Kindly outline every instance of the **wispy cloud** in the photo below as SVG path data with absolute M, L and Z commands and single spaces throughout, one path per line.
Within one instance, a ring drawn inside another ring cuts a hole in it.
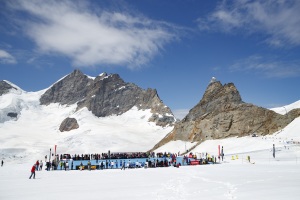
M 266 42 L 270 45 L 274 46 L 295 45 L 300 45 L 300 1 L 296 0 L 264 0 L 252 1 L 248 0 L 230 1 L 223 0 L 210 15 L 205 18 L 198 18 L 198 24 L 200 29 L 205 30 L 222 31 L 231 33 L 235 33 L 238 31 L 242 31 L 246 34 L 260 33 L 267 36 Z
M 0 49 L 0 63 L 9 64 L 16 64 L 17 62 L 17 61 L 14 56 L 13 56 L 9 53 L 7 51 L 3 50 Z
M 250 72 L 254 72 L 260 74 L 265 77 L 272 78 L 278 78 L 299 77 L 300 75 L 300 62 L 298 61 L 286 61 L 280 60 L 280 61 L 275 58 L 268 58 L 265 56 L 263 57 L 258 55 L 254 55 L 245 59 L 237 61 L 237 62 L 230 67 L 231 72 L 239 71 Z
M 91 6 L 81 1 L 39 1 L 34 0 L 30 1 L 16 1 L 19 3 L 9 4 L 13 10 L 25 13 L 30 16 L 27 21 L 23 22 L 23 28 L 28 36 L 34 41 L 40 52 L 48 54 L 57 54 L 66 56 L 71 59 L 74 65 L 85 67 L 93 66 L 102 64 L 111 65 L 124 65 L 132 68 L 139 67 L 148 62 L 163 49 L 164 45 L 176 38 L 175 29 L 172 25 L 164 22 L 154 21 L 145 17 L 119 12 L 111 12 L 100 9 L 91 8 Z

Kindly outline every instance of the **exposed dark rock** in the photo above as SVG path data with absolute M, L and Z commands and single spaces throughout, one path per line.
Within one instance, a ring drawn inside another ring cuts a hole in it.
M 150 89 L 144 90 L 132 83 L 127 83 L 122 80 L 118 74 L 108 75 L 104 73 L 94 79 L 89 78 L 76 69 L 75 71 L 58 82 L 56 83 L 42 95 L 40 102 L 43 106 L 52 103 L 68 104 L 69 105 L 77 103 L 77 110 L 86 107 L 97 117 L 105 117 L 111 115 L 120 115 L 126 112 L 135 106 L 139 109 L 145 110 L 146 109 L 150 109 L 153 115 L 149 120 L 161 126 L 174 125 L 175 119 L 170 109 L 162 103 L 155 89 Z
M 5 81 L 0 81 L 0 96 L 9 92 L 10 89 L 17 89 L 15 88 L 9 84 Z
M 75 129 L 79 128 L 79 126 L 76 119 L 74 118 L 67 118 L 64 120 L 63 121 L 60 126 L 59 129 L 61 132 L 74 130 Z
M 12 118 L 17 118 L 18 114 L 19 113 L 12 112 L 10 112 L 6 115 Z
M 300 109 L 296 109 L 288 113 L 288 115 L 281 115 L 270 110 L 247 103 L 243 102 L 238 91 L 233 83 L 223 85 L 218 81 L 212 81 L 208 86 L 200 102 L 195 107 L 191 109 L 186 117 L 176 124 L 172 132 L 171 132 L 152 149 L 155 149 L 173 140 L 179 140 L 195 142 L 202 142 L 208 139 L 217 139 L 235 136 L 246 136 L 255 133 L 261 135 L 271 134 L 283 128 L 291 122 L 296 117 L 300 115 Z
M 86 95 L 88 91 L 88 87 L 93 81 L 94 80 L 90 79 L 81 72 L 79 70 L 75 70 L 75 71 L 56 83 L 49 89 L 44 93 L 40 99 L 40 103 L 43 105 L 48 105 L 51 103 L 55 103 L 66 104 L 70 105 L 75 103 L 85 98 Z

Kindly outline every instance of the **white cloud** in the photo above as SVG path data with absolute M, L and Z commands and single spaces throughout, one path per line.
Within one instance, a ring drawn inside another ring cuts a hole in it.
M 13 64 L 17 63 L 16 59 L 9 53 L 7 51 L 3 50 L 0 49 L 0 63 L 9 64 Z
M 280 60 L 280 61 L 275 58 L 269 58 L 265 56 L 263 57 L 258 55 L 254 55 L 245 59 L 238 61 L 230 67 L 231 71 L 235 72 L 236 71 L 252 72 L 253 71 L 260 74 L 265 77 L 272 78 L 282 78 L 295 77 L 299 77 L 300 75 L 300 62 L 298 61 L 286 61 Z
M 36 44 L 42 53 L 51 53 L 64 55 L 71 59 L 74 65 L 79 66 L 94 66 L 99 64 L 118 65 L 125 65 L 132 68 L 138 67 L 146 63 L 161 51 L 164 45 L 176 37 L 172 25 L 161 22 L 153 21 L 144 17 L 138 17 L 126 13 L 116 12 L 110 12 L 92 8 L 80 1 L 19 1 L 18 5 L 13 5 L 13 9 L 24 11 L 31 16 L 24 26 L 26 33 Z
M 234 33 L 238 30 L 243 30 L 246 34 L 257 33 L 262 33 L 267 35 L 267 38 L 265 42 L 273 46 L 294 45 L 300 45 L 300 1 L 296 0 L 265 0 L 251 1 L 247 0 L 235 1 L 224 1 L 218 5 L 214 12 L 210 14 L 207 18 L 198 19 L 200 30 L 211 30 L 218 31 L 220 30 L 226 32 Z

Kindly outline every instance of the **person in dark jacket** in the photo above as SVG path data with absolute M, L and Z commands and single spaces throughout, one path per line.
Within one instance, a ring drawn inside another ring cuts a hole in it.
M 31 169 L 31 174 L 29 178 L 30 180 L 33 175 L 33 179 L 35 179 L 35 175 L 36 165 L 34 164 Z
M 224 152 L 223 145 L 221 150 L 221 154 L 222 162 L 224 157 Z

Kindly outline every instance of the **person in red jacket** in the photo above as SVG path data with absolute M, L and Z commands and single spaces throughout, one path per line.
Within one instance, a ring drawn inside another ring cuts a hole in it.
M 38 160 L 36 162 L 36 170 L 39 171 L 39 166 L 40 164 Z
M 33 179 L 35 179 L 35 168 L 36 170 L 35 163 L 32 167 L 31 172 L 31 174 L 29 178 L 30 180 L 33 174 Z

